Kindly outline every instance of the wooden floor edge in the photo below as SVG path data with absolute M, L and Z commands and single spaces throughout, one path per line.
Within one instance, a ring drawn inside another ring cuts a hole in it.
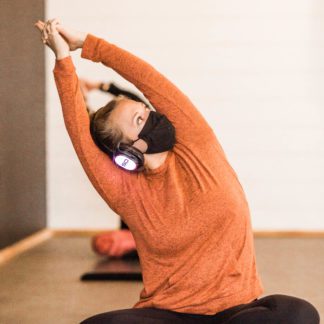
M 324 238 L 324 231 L 263 231 L 255 230 L 254 232 L 253 230 L 254 237 L 259 238 L 268 238 L 266 237 L 273 238 Z
M 4 263 L 18 255 L 26 251 L 47 240 L 53 236 L 53 231 L 50 229 L 43 229 L 9 246 L 5 248 L 0 250 L 0 264 Z
M 0 250 L 0 264 L 1 264 L 9 260 L 23 252 L 28 250 L 45 241 L 52 237 L 90 237 L 99 233 L 108 232 L 113 230 L 91 229 L 48 229 L 48 228 L 37 232 L 18 242 L 4 249 Z M 253 233 L 255 238 L 324 238 L 324 231 L 266 231 L 254 230 Z
M 324 238 L 324 231 L 275 231 L 253 230 L 254 237 L 260 238 L 265 237 L 273 237 L 273 238 L 277 237 L 288 238 Z M 81 236 L 86 237 L 95 235 L 99 233 L 112 231 L 113 230 L 91 229 L 52 229 L 53 236 L 70 237 L 74 237 Z
M 113 231 L 113 229 L 109 230 L 97 229 L 52 229 L 53 236 L 58 237 L 90 237 L 96 235 L 100 233 L 105 233 Z

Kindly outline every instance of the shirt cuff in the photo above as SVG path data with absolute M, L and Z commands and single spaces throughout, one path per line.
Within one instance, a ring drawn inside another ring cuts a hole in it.
M 81 53 L 81 57 L 87 59 L 97 62 L 99 61 L 96 54 L 97 54 L 100 38 L 97 37 L 91 34 L 87 34 L 86 38 L 84 41 Z
M 68 56 L 62 59 L 58 60 L 55 61 L 55 66 L 53 71 L 54 73 L 61 72 L 65 73 L 67 72 L 71 72 L 75 71 L 75 69 L 71 56 Z

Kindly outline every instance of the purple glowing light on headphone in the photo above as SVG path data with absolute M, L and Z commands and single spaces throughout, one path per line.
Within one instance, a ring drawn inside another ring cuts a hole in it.
M 137 168 L 137 164 L 133 161 L 124 155 L 119 154 L 114 157 L 114 159 L 115 163 L 121 167 L 127 170 L 132 171 L 136 169 Z

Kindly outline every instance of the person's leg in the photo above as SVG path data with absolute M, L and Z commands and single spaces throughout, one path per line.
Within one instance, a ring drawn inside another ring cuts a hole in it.
M 136 309 L 134 308 L 132 309 L 126 309 L 113 311 L 99 314 L 91 317 L 81 322 L 80 324 L 148 324 L 194 324 L 215 323 L 211 321 L 211 316 L 207 316 L 194 314 L 190 314 L 180 313 L 162 309 L 152 308 L 140 308 Z M 222 324 L 219 322 L 214 322 L 217 324 Z
M 302 299 L 284 295 L 271 295 L 259 299 L 247 304 L 239 305 L 221 312 L 214 315 L 205 315 L 181 313 L 154 308 L 128 309 L 113 311 L 96 315 L 84 320 L 79 324 L 167 324 L 171 323 L 178 324 L 254 324 L 258 323 L 267 324 L 319 324 L 319 314 L 312 304 Z
M 319 315 L 314 306 L 305 300 L 295 297 L 276 294 L 278 295 L 272 295 L 261 298 L 249 304 L 244 307 L 234 315 L 229 318 L 225 323 L 228 324 L 250 324 L 254 323 L 271 324 L 319 324 L 320 320 Z

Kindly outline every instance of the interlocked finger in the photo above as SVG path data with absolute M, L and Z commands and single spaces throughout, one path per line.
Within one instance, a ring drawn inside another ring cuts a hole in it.
M 43 23 L 43 27 L 42 32 L 43 38 L 48 38 L 48 22 L 44 22 L 46 23 Z
M 55 19 L 50 20 L 50 24 L 52 27 L 58 24 L 59 24 L 59 22 L 57 18 L 53 18 Z
M 43 42 L 46 43 L 50 34 L 51 34 L 51 23 L 49 19 L 44 25 L 42 33 Z
M 48 38 L 47 26 L 45 23 L 42 31 L 42 39 L 45 44 Z
M 51 33 L 51 26 L 50 22 L 47 22 L 46 25 L 46 29 L 45 27 L 47 34 L 49 34 Z
M 49 35 L 53 34 L 58 33 L 58 32 L 56 28 L 57 23 L 58 25 L 58 21 L 55 17 L 55 19 L 50 19 L 52 20 L 47 21 L 45 31 L 46 29 L 47 35 L 47 39 Z
M 43 22 L 39 20 L 35 23 L 35 27 L 37 27 L 41 34 L 41 38 L 42 42 L 46 45 L 48 45 L 47 41 L 48 37 L 45 26 L 47 25 Z

